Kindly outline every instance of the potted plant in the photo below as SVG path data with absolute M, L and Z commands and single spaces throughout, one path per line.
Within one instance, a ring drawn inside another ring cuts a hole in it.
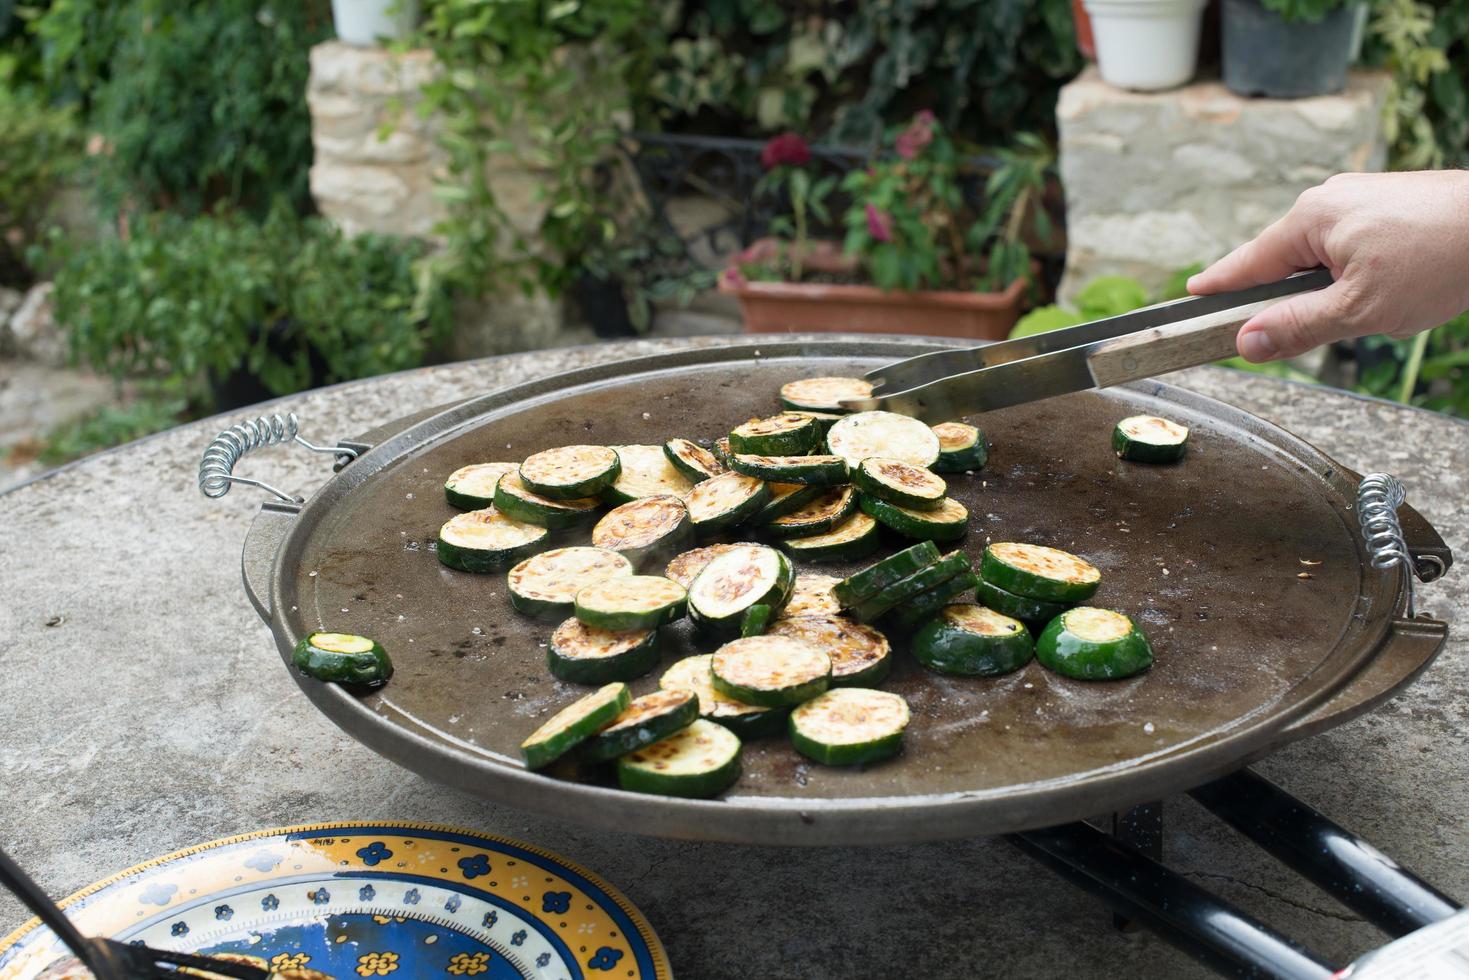
M 1168 89 L 1187 83 L 1193 77 L 1197 61 L 1201 26 L 1206 0 L 1083 0 L 1090 21 L 1099 71 L 1104 81 L 1117 87 L 1146 91 Z
M 1048 228 L 1044 210 L 1034 205 L 1043 191 L 1050 151 L 1040 138 L 1025 136 L 986 180 L 986 206 L 976 215 L 965 209 L 961 187 L 963 160 L 931 112 L 924 111 L 893 138 L 892 154 L 846 176 L 839 189 L 851 200 L 841 217 L 848 233 L 842 242 L 810 239 L 810 222 L 829 220 L 827 200 L 836 190 L 835 177 L 815 178 L 808 169 L 810 150 L 798 136 L 786 134 L 769 142 L 761 159 L 769 172 L 761 188 L 780 187 L 790 200 L 790 213 L 772 224 L 773 236 L 756 241 L 733 260 L 720 279 L 720 291 L 739 297 L 746 329 L 753 332 L 814 331 L 892 333 L 959 336 L 981 339 L 1002 339 L 1014 323 L 1032 268 L 1024 237 L 1028 217 L 1043 235 Z
M 376 46 L 384 40 L 391 41 L 407 39 L 417 24 L 418 0 L 332 0 L 331 5 L 335 30 L 338 38 L 348 44 L 361 47 Z
M 1345 0 L 1224 0 L 1222 12 L 1223 42 L 1223 79 L 1227 87 L 1239 95 L 1296 98 L 1333 93 L 1345 87 L 1357 15 L 1355 5 Z

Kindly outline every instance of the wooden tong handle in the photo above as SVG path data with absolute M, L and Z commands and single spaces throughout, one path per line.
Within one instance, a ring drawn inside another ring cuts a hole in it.
M 1088 364 L 1098 387 L 1107 387 L 1225 359 L 1236 355 L 1236 339 L 1239 328 L 1257 313 L 1280 300 L 1273 299 L 1140 331 L 1105 343 L 1088 357 Z

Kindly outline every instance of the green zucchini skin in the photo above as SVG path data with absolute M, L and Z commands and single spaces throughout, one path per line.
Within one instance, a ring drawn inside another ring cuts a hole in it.
M 826 532 L 804 537 L 783 539 L 779 543 L 790 555 L 802 561 L 835 561 L 860 560 L 873 554 L 881 545 L 880 526 L 865 515 L 855 514 L 845 522 Z M 832 541 L 831 536 L 840 532 L 854 521 L 867 521 L 868 528 L 854 536 Z
M 967 512 L 956 502 L 946 497 L 939 510 L 924 512 L 915 512 L 863 492 L 860 496 L 859 505 L 863 511 L 885 526 L 905 537 L 912 539 L 949 542 L 959 540 L 967 534 L 968 528 Z M 947 507 L 957 508 L 964 513 L 963 519 L 957 520 L 948 519 Z
M 761 636 L 730 641 L 712 656 L 710 678 L 713 689 L 726 697 L 751 706 L 773 708 L 790 707 L 804 702 L 824 692 L 830 686 L 832 667 L 829 656 L 803 640 L 784 636 Z M 788 656 L 784 663 L 785 674 L 770 674 L 762 658 Z M 758 673 L 740 678 L 740 672 L 753 666 Z M 798 664 L 802 672 L 794 673 Z
M 573 618 L 552 634 L 547 651 L 547 666 L 553 676 L 565 682 L 589 685 L 601 685 L 615 681 L 629 681 L 647 674 L 658 665 L 660 635 L 656 629 L 647 630 L 644 638 L 628 650 L 611 655 L 594 657 L 576 656 L 565 631 L 572 626 L 585 626 Z
M 642 497 L 618 506 L 603 516 L 593 528 L 592 541 L 594 546 L 617 551 L 638 567 L 654 561 L 664 561 L 686 548 L 693 538 L 693 526 L 683 502 L 672 495 L 665 497 Z M 655 509 L 681 516 L 659 536 L 646 535 L 642 537 L 623 531 L 630 516 L 640 510 Z
M 1171 463 L 1182 459 L 1186 452 L 1188 433 L 1187 427 L 1179 426 L 1184 432 L 1183 442 L 1157 442 L 1129 435 L 1124 428 L 1126 423 L 1143 418 L 1151 418 L 1161 422 L 1169 421 L 1155 417 L 1134 416 L 1119 422 L 1113 429 L 1111 440 L 1112 449 L 1119 458 L 1128 461 L 1154 463 Z
M 921 594 L 890 612 L 888 617 L 904 630 L 910 632 L 935 615 L 945 606 L 952 603 L 976 587 L 979 582 L 979 576 L 971 571 L 959 575 L 949 581 Z
M 769 737 L 785 731 L 788 721 L 789 709 L 770 708 L 761 711 L 736 715 L 717 715 L 707 716 L 708 720 L 727 728 L 743 741 Z
M 1002 614 L 1029 623 L 1047 624 L 1067 609 L 1067 604 L 1019 596 L 998 587 L 980 578 L 977 584 L 977 596 L 981 604 Z
M 553 530 L 562 530 L 581 526 L 595 518 L 599 510 L 599 502 L 588 500 L 564 501 L 560 506 L 538 503 L 512 491 L 506 481 L 513 476 L 518 480 L 518 474 L 507 474 L 496 487 L 494 502 L 496 509 L 513 518 Z
M 526 466 L 544 454 L 535 454 L 520 466 L 519 473 L 523 484 L 534 493 L 552 500 L 575 500 L 596 496 L 612 484 L 621 473 L 621 463 L 616 451 L 603 447 L 561 447 L 565 449 L 579 449 L 583 448 L 604 449 L 611 453 L 611 460 L 600 470 L 580 480 L 562 483 L 551 483 L 541 482 L 526 476 Z
M 326 630 L 306 634 L 295 646 L 292 657 L 292 664 L 304 674 L 321 681 L 371 688 L 380 687 L 388 681 L 394 670 L 390 657 L 378 642 L 365 637 L 353 637 L 371 643 L 371 649 L 361 652 L 345 653 L 317 646 L 315 641 L 317 637 L 330 635 Z
M 771 628 L 771 634 L 800 639 L 826 652 L 832 661 L 831 687 L 873 687 L 881 683 L 891 671 L 893 660 L 891 645 L 885 635 L 872 627 L 853 623 L 839 615 L 817 615 L 782 619 Z
M 778 571 L 775 581 L 762 593 L 752 593 L 745 605 L 725 616 L 714 616 L 699 607 L 697 600 L 699 581 L 697 576 L 689 590 L 688 615 L 695 624 L 718 635 L 736 635 L 740 631 L 746 611 L 754 605 L 766 605 L 777 611 L 784 606 L 794 587 L 794 569 L 788 558 L 779 552 L 774 552 L 778 558 Z M 708 571 L 707 567 L 701 575 Z
M 933 427 L 940 438 L 940 454 L 932 469 L 939 473 L 956 473 L 976 471 L 983 468 L 987 464 L 989 450 L 984 432 L 977 427 L 962 423 L 945 423 Z M 955 445 L 959 430 L 963 430 L 967 444 Z
M 849 482 L 849 472 L 845 461 L 836 456 L 760 455 L 734 454 L 726 461 L 726 465 L 735 472 L 770 482 L 825 487 L 841 485 Z
M 748 608 L 741 620 L 740 634 L 741 638 L 763 635 L 774 618 L 774 610 L 768 605 L 758 604 Z
M 844 608 L 850 608 L 888 586 L 939 560 L 941 552 L 932 541 L 922 541 L 848 577 L 833 587 L 833 593 Z
M 813 419 L 791 415 L 783 415 L 742 424 L 731 431 L 728 437 L 731 454 L 748 454 L 766 456 L 783 456 L 803 454 L 809 452 L 818 446 L 822 437 L 820 426 Z M 759 433 L 750 431 L 753 426 L 779 420 L 784 427 L 780 431 Z
M 852 610 L 853 615 L 860 623 L 871 623 L 893 609 L 971 570 L 971 562 L 967 555 L 957 551 L 945 556 L 938 561 L 883 589 L 875 595 L 860 603 Z
M 659 742 L 619 758 L 616 765 L 619 787 L 628 791 L 689 798 L 708 798 L 718 795 L 736 782 L 741 772 L 739 737 L 728 729 L 709 721 L 698 719 L 684 729 Z M 720 760 L 718 764 L 702 771 L 690 773 L 671 772 L 655 768 L 655 761 L 673 745 L 695 740 L 703 744 L 703 752 Z
M 902 748 L 904 731 L 909 720 L 909 710 L 901 697 L 867 688 L 835 688 L 799 707 L 790 714 L 789 727 L 791 741 L 798 752 L 822 764 L 836 766 L 865 764 L 885 760 L 898 754 Z M 828 708 L 831 701 L 839 703 L 845 698 L 867 699 L 877 696 L 893 715 L 885 733 L 869 738 L 843 742 L 829 742 L 815 736 L 815 729 L 808 724 L 811 716 Z
M 685 439 L 671 439 L 664 443 L 664 452 L 671 465 L 692 483 L 698 483 L 724 472 L 724 468 L 717 455 L 693 442 Z M 699 460 L 699 454 L 708 454 L 708 460 Z
M 826 491 L 805 508 L 793 512 L 766 525 L 763 530 L 769 536 L 775 538 L 790 538 L 809 537 L 822 534 L 844 523 L 857 509 L 856 493 L 849 488 L 833 488 Z M 821 504 L 820 513 L 807 513 L 808 508 L 815 509 Z M 828 499 L 829 494 L 836 499 Z
M 485 573 L 498 571 L 535 553 L 544 546 L 548 533 L 545 529 L 540 529 L 540 535 L 533 540 L 507 548 L 469 548 L 456 545 L 442 537 L 442 530 L 436 542 L 435 553 L 440 562 L 447 567 L 470 573 Z
M 947 488 L 941 478 L 931 473 L 924 474 L 929 481 L 937 483 L 937 494 L 927 496 L 901 489 L 879 478 L 877 467 L 883 464 L 896 462 L 875 458 L 862 461 L 851 473 L 852 482 L 858 489 L 871 496 L 912 509 L 921 510 L 934 510 L 941 506 Z M 917 467 L 908 467 L 913 470 L 921 470 Z
M 961 605 L 946 606 L 920 626 L 912 637 L 911 648 L 914 657 L 926 667 L 942 673 L 965 676 L 999 676 L 1019 669 L 1031 660 L 1035 642 L 1022 623 L 979 606 Z M 964 620 L 971 610 L 982 610 L 1009 631 L 1000 633 L 984 633 L 965 628 Z
M 575 607 L 574 594 L 564 601 L 545 599 L 527 594 L 516 588 L 517 575 L 522 572 L 522 567 L 539 560 L 544 563 L 543 556 L 571 549 L 552 549 L 552 552 L 541 552 L 526 559 L 511 568 L 507 575 L 507 588 L 512 608 L 523 614 L 542 617 L 571 615 Z M 634 571 L 632 563 L 619 553 L 605 549 L 585 548 L 585 552 L 596 552 L 610 559 L 608 575 L 632 575 Z
M 696 532 L 705 535 L 745 523 L 770 502 L 770 489 L 768 484 L 762 484 L 732 507 L 718 513 L 704 514 L 697 503 L 699 494 L 716 485 L 730 474 L 723 474 L 697 486 L 685 504 L 689 506 L 691 523 Z
M 825 493 L 827 488 L 819 486 L 792 484 L 771 484 L 771 499 L 750 519 L 753 524 L 764 525 L 798 510 Z
M 1068 616 L 1091 607 L 1078 607 L 1061 614 L 1051 621 L 1036 640 L 1035 657 L 1045 667 L 1064 676 L 1080 680 L 1115 680 L 1134 676 L 1150 667 L 1154 659 L 1151 647 L 1145 636 L 1127 616 L 1131 628 L 1125 636 L 1111 642 L 1096 642 L 1077 635 L 1066 625 Z
M 782 385 L 779 394 L 780 403 L 788 411 L 833 414 L 839 417 L 850 411 L 839 403 L 842 398 L 865 398 L 871 395 L 872 385 L 863 379 L 840 377 L 823 377 L 802 379 Z
M 1009 547 L 1015 543 L 1000 542 L 987 545 L 981 558 L 981 575 L 984 581 L 1014 595 L 1047 601 L 1069 604 L 1084 602 L 1096 592 L 1100 584 L 1100 576 L 1089 582 L 1074 582 L 1037 573 L 1010 563 L 997 553 L 997 547 Z M 1068 552 L 1046 548 L 1049 552 L 1083 564 L 1084 560 Z M 1023 545 L 1028 548 L 1037 546 Z
M 824 444 L 826 434 L 834 423 L 840 420 L 845 411 L 838 413 L 832 410 L 822 411 L 816 411 L 801 409 L 792 409 L 788 406 L 792 414 L 810 418 L 817 424 L 820 435 L 819 445 Z
M 633 726 L 622 726 L 625 718 L 621 716 L 610 726 L 584 743 L 580 751 L 582 758 L 589 762 L 605 762 L 633 752 L 662 740 L 691 725 L 698 717 L 699 699 L 690 692 L 659 691 L 633 700 L 624 714 L 636 712 L 643 706 L 651 706 L 657 702 L 668 702 L 656 710 L 651 710 Z M 682 700 L 677 700 L 676 694 L 687 694 Z
M 493 504 L 494 484 L 489 485 L 485 494 L 468 493 L 453 480 L 466 470 L 477 469 L 487 471 L 495 476 L 494 483 L 506 472 L 518 472 L 518 463 L 488 463 L 486 464 L 473 464 L 455 471 L 446 482 L 444 487 L 446 500 L 450 505 L 459 509 L 471 511 L 485 509 Z
M 573 604 L 573 615 L 584 624 L 599 629 L 616 632 L 651 629 L 676 621 L 685 615 L 687 607 L 687 593 L 682 587 L 660 576 L 631 576 L 614 578 L 588 586 L 576 595 Z M 627 608 L 624 601 L 623 607 L 610 606 L 600 594 L 604 589 L 621 587 L 644 588 L 659 583 L 669 586 L 667 600 L 655 608 Z
M 546 767 L 609 724 L 632 703 L 630 692 L 625 684 L 613 683 L 585 696 L 554 715 L 546 724 L 554 723 L 571 712 L 576 712 L 573 718 L 551 733 L 544 733 L 545 724 L 520 744 L 522 757 L 528 769 L 540 769 Z

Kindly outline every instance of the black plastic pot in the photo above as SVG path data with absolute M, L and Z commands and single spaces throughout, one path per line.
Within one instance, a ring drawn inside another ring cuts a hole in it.
M 1354 5 L 1349 3 L 1331 11 L 1319 22 L 1288 22 L 1262 6 L 1259 0 L 1223 0 L 1222 19 L 1223 81 L 1230 90 L 1240 95 L 1279 98 L 1299 98 L 1334 93 L 1345 87 L 1355 20 Z
M 215 412 L 231 411 L 278 397 L 281 393 L 273 391 L 243 365 L 239 365 L 225 376 L 211 370 L 207 376 Z M 301 350 L 299 341 L 293 336 L 292 324 L 288 321 L 280 321 L 266 328 L 266 348 L 272 355 L 283 360 L 291 360 Z M 307 347 L 307 352 L 310 375 L 307 388 L 316 388 L 326 383 L 328 365 L 314 348 Z
M 631 320 L 625 295 L 623 282 L 616 278 L 603 278 L 588 273 L 580 276 L 576 283 L 574 292 L 575 300 L 587 322 L 599 338 L 624 338 L 637 336 L 638 332 Z

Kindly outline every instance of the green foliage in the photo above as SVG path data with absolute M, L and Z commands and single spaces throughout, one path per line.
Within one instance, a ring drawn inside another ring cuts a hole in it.
M 1359 362 L 1364 365 L 1358 375 L 1358 390 L 1366 394 L 1388 398 L 1469 419 L 1469 312 L 1409 340 L 1393 340 L 1381 336 L 1358 340 Z
M 442 301 L 430 302 L 424 314 L 415 309 L 417 248 L 396 240 L 364 235 L 349 239 L 320 219 L 301 219 L 279 207 L 260 225 L 238 216 L 185 218 L 163 213 L 135 221 L 128 240 L 107 239 L 75 250 L 61 260 L 56 276 L 55 304 L 58 321 L 69 331 L 73 351 L 81 361 L 119 376 L 142 374 L 192 380 L 207 373 L 221 378 L 242 367 L 279 395 L 303 389 L 312 381 L 313 359 L 324 371 L 327 383 L 418 366 L 441 338 L 448 317 Z
M 1338 9 L 1346 4 L 1348 0 L 1260 0 L 1263 7 L 1279 15 L 1286 22 L 1295 22 L 1318 23 L 1334 10 Z
M 1122 314 L 1146 305 L 1150 302 L 1145 288 L 1137 280 L 1122 276 L 1100 276 L 1087 283 L 1076 295 L 1077 309 L 1073 311 L 1057 305 L 1038 307 L 1021 318 L 1008 336 L 1013 339 L 1077 325 Z
M 141 398 L 117 407 L 103 407 L 79 419 L 56 428 L 42 437 L 43 447 L 36 458 L 45 465 L 55 466 L 162 431 L 178 424 L 188 416 L 189 399 L 174 386 L 157 386 Z
M 1076 311 L 1054 304 L 1034 308 L 1020 318 L 1009 334 L 1009 339 L 1014 339 L 1078 325 L 1088 322 L 1089 318 Z
M 50 107 L 37 97 L 22 90 L 12 91 L 0 86 L 0 280 L 4 279 L 7 268 L 19 263 L 19 252 L 34 238 L 37 224 L 49 206 L 55 189 L 72 171 L 80 158 L 80 134 L 70 109 Z
M 1402 170 L 1469 163 L 1469 30 L 1469 0 L 1374 0 L 1366 58 L 1391 70 L 1393 75 L 1384 112 L 1387 138 L 1393 149 L 1394 166 Z

